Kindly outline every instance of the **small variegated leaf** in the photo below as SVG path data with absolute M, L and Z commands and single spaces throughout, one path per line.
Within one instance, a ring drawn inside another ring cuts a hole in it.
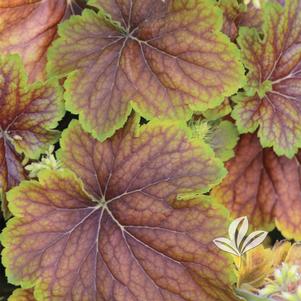
M 254 231 L 248 236 L 244 242 L 241 250 L 242 254 L 243 254 L 261 244 L 265 239 L 268 233 L 269 232 L 263 231 Z
M 236 240 L 236 245 L 239 250 L 240 248 L 240 246 L 243 240 L 247 234 L 249 226 L 248 220 L 247 217 L 245 217 L 242 220 L 241 224 L 240 222 L 240 228 L 239 228 Z
M 218 248 L 224 251 L 232 254 L 238 256 L 240 256 L 240 254 L 235 245 L 232 241 L 226 238 L 222 237 L 218 238 L 217 238 L 213 241 Z
M 248 222 L 247 217 L 241 217 L 236 219 L 230 224 L 229 229 L 229 237 L 232 242 L 233 242 L 237 249 L 239 249 L 239 246 L 242 240 L 247 233 L 248 229 Z M 236 237 L 236 232 L 238 232 L 238 234 Z M 240 225 L 240 229 L 239 227 Z

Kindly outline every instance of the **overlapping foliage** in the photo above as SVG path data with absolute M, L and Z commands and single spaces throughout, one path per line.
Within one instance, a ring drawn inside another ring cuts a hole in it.
M 247 264 L 235 271 L 230 257 L 217 249 L 213 243 L 214 239 L 225 235 L 231 217 L 247 216 L 254 229 L 272 230 L 276 226 L 286 238 L 301 239 L 301 180 L 300 176 L 301 118 L 301 0 L 240 2 L 236 0 L 89 0 L 44 0 L 0 0 L 0 197 L 6 225 L 0 237 L 3 248 L 2 261 L 9 282 L 20 287 L 14 291 L 9 300 L 162 301 L 237 301 L 239 295 L 249 300 L 245 292 L 234 291 L 235 283 L 249 285 L 256 280 L 256 290 L 280 263 L 291 264 L 284 258 L 272 263 L 270 253 L 283 251 L 286 255 L 299 249 L 299 245 L 277 244 L 273 250 L 257 247 L 245 255 Z M 254 260 L 256 255 L 263 260 L 259 263 Z

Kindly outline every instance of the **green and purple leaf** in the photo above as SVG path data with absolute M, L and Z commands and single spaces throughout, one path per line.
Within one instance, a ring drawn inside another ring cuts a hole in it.
M 33 159 L 37 159 L 42 152 L 48 149 L 49 144 L 56 142 L 59 137 L 59 132 L 50 130 L 56 127 L 57 123 L 62 117 L 64 113 L 62 90 L 55 82 L 41 83 L 36 83 L 32 85 L 28 85 L 25 70 L 18 55 L 11 55 L 13 56 L 0 57 L 0 94 L 1 92 L 0 104 L 0 192 L 5 192 L 25 178 L 25 172 L 21 163 L 23 156 Z
M 69 74 L 65 83 L 67 108 L 74 113 L 79 113 L 79 119 L 84 129 L 102 141 L 113 134 L 117 129 L 123 126 L 133 108 L 146 118 L 175 119 L 189 120 L 193 110 L 201 111 L 218 106 L 224 98 L 236 92 L 244 84 L 244 69 L 240 61 L 240 54 L 238 50 L 220 30 L 222 26 L 222 15 L 220 10 L 207 0 L 182 0 L 152 1 L 140 0 L 133 2 L 124 0 L 116 2 L 95 0 L 88 3 L 99 8 L 98 14 L 90 9 L 85 10 L 81 16 L 76 16 L 65 22 L 59 28 L 60 37 L 49 51 L 49 76 Z
M 216 159 L 207 145 L 188 138 L 192 135 L 184 123 L 153 121 L 138 129 L 136 119 L 131 118 L 125 128 L 119 131 L 111 138 L 102 143 L 83 131 L 79 123 L 75 120 L 64 133 L 61 143 L 62 147 L 59 157 L 65 169 L 58 171 L 45 171 L 40 173 L 39 181 L 25 181 L 8 193 L 10 209 L 15 216 L 1 235 L 1 241 L 5 248 L 2 254 L 10 282 L 27 287 L 35 287 L 35 295 L 38 300 L 137 301 L 220 301 L 237 300 L 230 286 L 233 280 L 231 260 L 218 251 L 212 242 L 213 238 L 225 234 L 228 222 L 227 213 L 224 209 L 204 195 L 185 201 L 176 200 L 179 193 L 188 193 L 205 192 L 222 178 L 225 172 L 220 161 Z
M 56 36 L 58 23 L 62 21 L 68 9 L 67 0 L 0 0 L 0 54 L 11 54 L 18 53 L 22 58 L 29 76 L 29 80 L 32 82 L 36 80 L 42 80 L 46 79 L 46 55 L 48 48 Z
M 270 149 L 263 149 L 261 146 L 256 134 L 246 134 L 241 136 L 240 140 L 236 148 L 235 157 L 226 163 L 226 167 L 229 173 L 220 185 L 213 189 L 212 195 L 229 209 L 233 217 L 237 217 L 245 215 L 249 217 L 250 223 L 256 228 L 270 230 L 274 228 L 274 224 L 287 238 L 301 239 L 301 174 L 300 164 L 301 160 L 300 152 L 290 160 L 284 156 L 279 157 Z
M 240 3 L 236 0 L 221 0 L 217 3 L 222 10 L 224 19 L 222 31 L 230 37 L 230 39 L 234 41 L 237 37 L 240 26 L 254 27 L 260 31 L 262 26 L 263 20 L 263 10 L 255 7 L 252 2 L 247 5 Z
M 264 15 L 265 19 L 263 29 L 264 35 L 263 39 L 255 29 L 241 28 L 238 41 L 243 53 L 243 60 L 248 71 L 248 84 L 245 88 L 245 91 L 234 98 L 237 103 L 232 115 L 237 121 L 238 128 L 241 133 L 254 132 L 258 127 L 258 136 L 263 147 L 272 147 L 277 155 L 285 155 L 290 158 L 294 156 L 301 145 L 301 87 L 301 50 L 300 46 L 301 32 L 301 0 L 287 0 L 284 7 L 276 2 L 270 1 L 264 6 Z

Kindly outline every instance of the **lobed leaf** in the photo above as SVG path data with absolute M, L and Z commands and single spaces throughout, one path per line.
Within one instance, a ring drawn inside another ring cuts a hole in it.
M 219 31 L 222 25 L 221 11 L 208 0 L 175 0 L 161 1 L 139 0 L 134 2 L 126 1 L 89 1 L 89 3 L 101 9 L 97 13 L 92 10 L 85 10 L 81 16 L 75 16 L 61 25 L 59 31 L 60 38 L 55 42 L 49 52 L 48 75 L 69 75 L 65 83 L 67 108 L 74 113 L 78 113 L 82 127 L 100 140 L 104 140 L 125 124 L 128 116 L 133 108 L 146 118 L 175 119 L 189 120 L 193 110 L 205 110 L 218 106 L 226 96 L 232 95 L 244 82 L 244 70 L 240 61 L 238 49 Z
M 11 56 L 0 57 L 0 94 L 1 92 L 0 104 L 1 108 L 0 113 L 0 190 L 5 192 L 17 184 L 25 178 L 25 172 L 21 163 L 23 154 L 28 158 L 36 159 L 44 150 L 48 149 L 48 145 L 57 141 L 59 137 L 59 132 L 50 129 L 56 127 L 57 123 L 62 117 L 64 113 L 64 108 L 62 98 L 62 91 L 56 82 L 40 83 L 36 83 L 32 85 L 27 85 L 27 78 L 20 58 L 16 55 Z
M 239 27 L 244 26 L 257 28 L 260 32 L 262 26 L 263 20 L 263 10 L 255 7 L 252 2 L 247 5 L 240 3 L 236 0 L 220 0 L 218 3 L 223 12 L 224 21 L 223 24 L 222 31 L 229 36 L 231 40 L 235 40 L 237 38 L 238 34 Z
M 78 122 L 74 121 L 64 133 L 61 143 L 62 149 L 59 156 L 66 170 L 40 172 L 39 181 L 24 182 L 8 193 L 9 205 L 15 217 L 10 220 L 1 237 L 1 241 L 5 248 L 2 254 L 10 282 L 27 287 L 34 287 L 37 300 L 135 301 L 162 301 L 237 300 L 231 289 L 231 261 L 218 251 L 212 242 L 214 237 L 224 234 L 227 214 L 221 207 L 204 196 L 186 201 L 176 200 L 177 193 L 200 191 L 205 192 L 225 174 L 220 161 L 214 158 L 213 153 L 207 146 L 190 139 L 187 135 L 191 135 L 184 124 L 154 121 L 137 129 L 137 119 L 131 118 L 126 127 L 111 138 L 102 143 L 94 139 L 82 129 Z
M 9 54 L 18 53 L 22 57 L 31 82 L 38 80 L 42 80 L 46 79 L 46 53 L 49 46 L 57 35 L 57 24 L 64 18 L 67 8 L 67 0 L 0 0 L 0 50 L 1 54 Z
M 263 39 L 255 29 L 241 28 L 238 41 L 243 53 L 243 60 L 248 70 L 248 84 L 245 88 L 245 92 L 240 94 L 234 99 L 237 103 L 232 115 L 237 121 L 238 128 L 241 133 L 254 132 L 258 127 L 258 136 L 263 147 L 272 147 L 277 155 L 284 155 L 290 158 L 294 156 L 301 145 L 301 132 L 300 82 L 301 50 L 300 46 L 301 30 L 301 0 L 287 0 L 284 7 L 273 1 L 268 1 L 264 9 L 265 18 L 263 29 L 264 35 Z
M 258 139 L 255 134 L 243 134 L 235 150 L 235 157 L 226 163 L 226 167 L 229 173 L 220 185 L 213 189 L 212 195 L 226 205 L 235 217 L 243 215 L 248 216 L 251 224 L 256 228 L 271 230 L 275 224 L 282 234 L 289 238 L 301 239 L 301 226 L 300 171 L 300 156 L 299 152 L 294 158 L 279 157 L 270 149 L 262 149 Z

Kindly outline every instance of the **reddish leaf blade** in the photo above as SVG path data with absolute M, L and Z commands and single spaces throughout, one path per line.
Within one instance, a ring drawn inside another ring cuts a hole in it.
M 66 12 L 67 4 L 67 0 L 48 0 L 44 1 L 38 0 L 19 0 L 7 1 L 5 0 L 0 2 L 0 50 L 1 54 L 10 54 L 17 53 L 21 55 L 25 65 L 26 69 L 29 74 L 30 81 L 40 80 L 45 79 L 46 52 L 56 35 L 57 29 L 57 25 L 63 18 Z
M 13 147 L 9 142 L 4 140 L 5 139 L 0 139 L 0 196 L 2 212 L 4 217 L 7 218 L 9 215 L 9 211 L 7 206 L 7 202 L 5 192 L 12 188 L 12 187 L 17 186 L 20 182 L 26 178 L 26 174 L 24 169 L 21 163 L 22 157 L 16 153 Z
M 112 19 L 120 22 L 125 29 L 130 27 L 134 28 L 139 25 L 143 21 L 154 17 L 158 17 L 165 14 L 167 8 L 167 4 L 173 2 L 169 0 L 165 1 L 159 0 L 160 1 L 146 0 L 139 0 L 134 2 L 127 0 L 116 1 L 100 0 L 89 0 L 88 3 L 93 6 L 102 9 L 112 17 Z
M 101 9 L 98 14 L 90 10 L 85 10 L 82 16 L 74 17 L 62 25 L 59 31 L 60 39 L 55 42 L 49 53 L 49 64 L 48 69 L 50 75 L 69 75 L 66 84 L 66 96 L 68 109 L 80 115 L 80 122 L 85 129 L 101 140 L 106 139 L 125 123 L 133 106 L 145 118 L 180 119 L 188 120 L 194 110 L 204 110 L 218 106 L 225 97 L 235 93 L 242 84 L 244 77 L 244 70 L 238 58 L 240 53 L 219 30 L 222 22 L 219 10 L 208 1 L 144 1 L 126 2 L 91 1 L 91 3 L 98 6 L 103 5 L 124 27 L 117 25 Z
M 0 8 L 11 8 L 26 5 L 35 3 L 41 1 L 39 0 L 2 0 L 0 4 Z
M 277 157 L 275 153 L 270 149 L 262 149 L 258 140 L 255 134 L 247 134 L 242 136 L 236 148 L 236 156 L 225 164 L 229 173 L 220 185 L 213 189 L 212 195 L 226 205 L 232 213 L 234 217 L 244 215 L 248 216 L 250 222 L 255 228 L 262 229 L 271 230 L 275 223 L 281 232 L 288 238 L 294 238 L 298 240 L 301 238 L 300 215 L 301 210 L 300 187 L 301 182 L 300 175 L 300 156 L 299 154 L 290 160 L 285 157 Z
M 57 123 L 62 117 L 64 113 L 64 108 L 62 98 L 62 89 L 54 82 L 49 82 L 45 84 L 40 83 L 32 85 L 27 85 L 27 79 L 19 56 L 0 57 L 0 66 L 1 76 L 0 91 L 2 96 L 0 100 L 1 111 L 0 112 L 0 191 L 5 192 L 25 178 L 25 172 L 21 163 L 22 159 L 22 154 L 29 158 L 35 159 L 39 157 L 40 153 L 48 149 L 49 145 L 57 141 L 59 137 L 59 132 L 50 130 L 56 127 Z
M 208 190 L 209 182 L 217 181 L 223 172 L 221 165 L 205 146 L 189 140 L 186 133 L 174 123 L 161 124 L 156 122 L 143 126 L 137 133 L 135 120 L 131 119 L 126 129 L 118 132 L 113 138 L 101 143 L 83 131 L 77 122 L 73 122 L 63 136 L 61 158 L 64 163 L 80 177 L 68 171 L 46 171 L 41 174 L 39 181 L 24 182 L 9 193 L 10 208 L 15 215 L 2 235 L 1 241 L 5 247 L 3 254 L 4 261 L 10 281 L 28 286 L 36 284 L 36 294 L 43 300 L 65 300 L 69 298 L 74 300 L 161 301 L 236 300 L 230 288 L 231 263 L 217 249 L 212 242 L 213 238 L 226 234 L 227 215 L 220 206 L 204 198 L 178 202 L 175 197 L 180 192 L 200 189 L 204 191 Z M 89 193 L 83 191 L 83 185 Z
M 242 49 L 244 62 L 249 71 L 248 76 L 248 85 L 246 88 L 246 93 L 240 95 L 235 99 L 238 104 L 234 109 L 233 116 L 237 121 L 238 127 L 241 132 L 252 132 L 259 127 L 258 134 L 261 143 L 263 147 L 273 147 L 274 151 L 279 155 L 285 155 L 290 158 L 294 156 L 301 145 L 300 110 L 300 73 L 301 51 L 299 46 L 301 25 L 301 0 L 287 0 L 284 8 L 276 2 L 269 2 L 265 7 L 264 39 L 261 39 L 256 30 L 244 28 L 241 29 L 238 41 Z
M 57 126 L 57 122 L 61 119 L 64 114 L 64 107 L 62 99 L 62 90 L 56 81 L 52 81 L 45 84 L 37 83 L 29 86 L 26 79 L 26 75 L 19 56 L 15 56 L 3 57 L 0 61 L 0 68 L 3 78 L 0 88 L 4 96 L 1 100 L 0 125 L 1 131 L 1 138 L 11 142 L 19 153 L 23 153 L 30 158 L 38 158 L 39 154 L 48 149 L 48 145 L 57 141 L 59 132 L 50 130 Z
M 73 123 L 69 131 L 64 132 L 61 143 L 63 148 L 61 161 L 83 180 L 87 189 L 91 194 L 100 196 L 106 193 L 112 198 L 129 191 L 145 188 L 149 193 L 156 189 L 162 198 L 173 199 L 179 193 L 187 193 L 195 191 L 206 192 L 224 176 L 225 172 L 220 161 L 216 159 L 210 148 L 204 143 L 197 141 L 193 144 L 189 143 L 187 137 L 182 131 L 188 131 L 184 123 L 180 125 L 183 129 L 179 131 L 179 123 L 173 122 L 167 122 L 161 126 L 159 122 L 155 121 L 141 128 L 143 135 L 140 139 L 136 138 L 135 131 L 138 125 L 137 120 L 131 118 L 125 129 L 120 131 L 111 139 L 102 143 L 98 142 L 80 128 L 79 124 Z M 95 175 L 95 170 L 98 171 L 98 180 Z M 121 190 L 116 190 L 119 185 Z M 98 181 L 102 186 L 98 187 Z M 70 141 L 75 141 L 71 145 Z M 199 170 L 201 165 L 203 169 Z
M 223 27 L 223 32 L 229 36 L 231 40 L 235 40 L 237 38 L 238 32 L 239 27 L 242 26 L 253 27 L 261 31 L 262 26 L 263 22 L 263 10 L 255 7 L 251 2 L 247 6 L 243 4 L 239 4 L 237 0 L 219 0 L 219 7 L 222 9 L 224 18 Z

